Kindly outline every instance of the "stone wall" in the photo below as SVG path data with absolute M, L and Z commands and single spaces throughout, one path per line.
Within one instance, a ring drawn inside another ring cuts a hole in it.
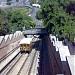
M 70 51 L 69 50 L 68 45 L 64 45 L 63 42 L 58 40 L 59 39 L 55 37 L 57 36 L 50 35 L 50 39 L 53 47 L 55 47 L 55 51 L 59 53 L 60 58 L 60 62 L 63 63 L 61 65 L 63 72 L 64 75 L 75 75 L 75 74 L 72 74 L 70 67 L 71 68 L 69 64 L 70 62 L 68 64 L 68 60 L 67 57 L 71 57 Z M 73 61 L 72 59 L 71 62 Z M 72 62 L 71 64 L 73 64 Z M 57 56 L 57 55 L 56 54 L 56 56 Z M 72 58 L 73 58 L 73 57 L 72 56 Z M 56 60 L 57 60 L 57 59 L 56 58 Z
M 13 34 L 6 35 L 4 36 L 0 36 L 0 58 L 1 58 L 7 54 L 9 52 L 18 46 L 19 46 L 19 43 L 22 38 L 24 38 L 24 36 L 22 32 L 21 31 L 17 31 Z

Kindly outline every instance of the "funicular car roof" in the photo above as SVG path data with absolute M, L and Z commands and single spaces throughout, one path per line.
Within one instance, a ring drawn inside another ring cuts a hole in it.
M 30 44 L 30 43 L 32 40 L 32 38 L 23 38 L 20 42 L 20 44 Z

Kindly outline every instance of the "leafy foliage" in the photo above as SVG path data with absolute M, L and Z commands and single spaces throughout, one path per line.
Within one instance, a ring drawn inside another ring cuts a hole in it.
M 10 27 L 7 19 L 5 18 L 7 17 L 5 12 L 4 11 L 0 9 L 0 36 L 5 35 L 10 32 Z
M 70 14 L 71 16 L 71 14 L 75 16 L 75 3 L 71 3 L 67 6 L 66 11 L 66 12 Z
M 36 0 L 29 0 L 30 4 L 35 4 L 36 2 Z
M 69 0 L 70 1 L 64 0 L 50 0 L 46 1 L 44 0 L 44 2 L 42 2 L 41 11 L 39 11 L 38 15 L 37 13 L 37 18 L 42 19 L 41 18 L 42 18 L 44 25 L 48 30 L 49 32 L 55 35 L 56 35 L 57 31 L 58 33 L 58 37 L 60 38 L 64 37 L 62 38 L 67 38 L 68 40 L 73 41 L 73 40 L 75 33 L 75 22 L 74 24 L 75 20 L 75 16 L 71 15 L 67 13 L 66 14 L 66 9 L 69 3 L 71 3 L 71 1 Z M 42 17 L 40 18 L 40 16 Z
M 42 9 L 38 10 L 37 14 L 36 12 L 36 17 L 38 20 L 42 19 L 42 17 L 41 13 L 42 15 L 41 10 Z M 39 17 L 39 15 L 40 15 L 40 16 Z
M 9 33 L 12 33 L 18 30 L 23 30 L 24 27 L 26 29 L 33 28 L 35 27 L 35 24 L 31 18 L 31 17 L 28 16 L 28 13 L 30 9 L 26 8 L 11 8 L 13 9 L 8 9 L 4 11 L 0 9 L 0 36 L 3 35 L 5 35 Z
M 32 21 L 31 17 L 29 17 L 27 13 L 28 13 L 29 9 L 27 8 L 14 8 L 6 10 L 7 14 L 8 18 L 7 16 L 9 22 L 11 26 L 11 29 L 15 31 L 18 30 L 22 30 L 24 26 L 26 29 L 27 29 L 35 27 L 35 23 Z

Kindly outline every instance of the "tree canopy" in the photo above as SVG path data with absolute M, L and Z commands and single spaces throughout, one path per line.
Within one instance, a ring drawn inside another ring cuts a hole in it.
M 18 30 L 22 30 L 24 26 L 26 28 L 24 29 L 34 28 L 35 26 L 35 24 L 32 20 L 30 16 L 28 16 L 28 13 L 29 9 L 27 8 L 14 8 L 6 10 L 7 15 L 8 17 L 7 18 L 11 26 L 11 30 L 15 30 L 14 31 Z
M 75 35 L 75 22 L 74 24 L 75 20 L 75 16 L 66 12 L 67 8 L 68 6 L 69 8 L 69 5 L 73 2 L 74 4 L 74 1 L 69 0 L 67 3 L 67 0 L 42 0 L 42 5 L 40 10 L 42 10 L 38 12 L 40 13 L 37 13 L 37 18 L 40 19 L 44 20 L 43 21 L 44 26 L 46 27 L 51 34 L 57 35 L 58 33 L 58 36 L 61 40 L 62 36 L 63 38 L 67 38 L 68 40 L 73 41 L 73 39 Z M 40 17 L 41 15 L 41 18 Z
M 35 4 L 36 2 L 36 0 L 29 0 L 30 4 Z
M 27 8 L 23 7 L 25 8 L 13 8 L 5 10 L 4 11 L 0 9 L 0 36 L 3 35 L 7 35 L 5 34 L 16 32 L 14 31 L 20 30 L 20 31 L 24 29 L 34 28 L 35 27 L 35 23 L 33 21 L 29 15 L 28 17 L 28 13 L 30 10 L 31 9 Z
M 0 36 L 4 35 L 10 32 L 10 27 L 8 21 L 6 17 L 7 17 L 5 12 L 4 11 L 0 9 Z

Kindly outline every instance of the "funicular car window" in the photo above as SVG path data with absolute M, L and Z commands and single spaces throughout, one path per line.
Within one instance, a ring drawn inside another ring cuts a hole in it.
M 23 45 L 26 46 L 26 44 Z
M 29 46 L 29 44 L 26 45 Z

